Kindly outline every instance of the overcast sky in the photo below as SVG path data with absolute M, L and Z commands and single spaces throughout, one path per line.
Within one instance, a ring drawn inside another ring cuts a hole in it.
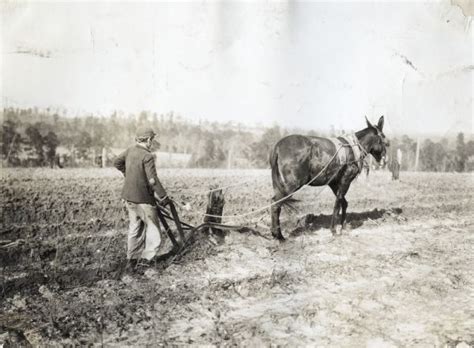
M 388 132 L 420 132 L 444 134 L 461 130 L 471 133 L 473 122 L 472 17 L 465 17 L 461 10 L 449 2 L 273 2 L 269 1 L 233 2 L 125 3 L 97 2 L 49 3 L 9 2 L 2 4 L 2 44 L 1 93 L 5 106 L 65 107 L 70 110 L 84 110 L 106 114 L 115 109 L 130 112 L 145 110 L 162 113 L 172 110 L 190 119 L 238 120 L 248 124 L 260 123 L 312 129 L 328 129 L 330 125 L 347 129 L 358 129 L 364 126 L 364 114 L 375 122 L 381 114 L 386 115 Z

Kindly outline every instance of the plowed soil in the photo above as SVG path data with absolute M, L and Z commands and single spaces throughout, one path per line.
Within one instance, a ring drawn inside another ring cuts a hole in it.
M 226 218 L 223 222 L 247 226 L 239 231 L 229 232 L 222 238 L 199 232 L 182 255 L 167 257 L 148 268 L 141 268 L 133 274 L 123 273 L 128 217 L 120 199 L 121 175 L 112 169 L 17 170 L 3 169 L 0 185 L 2 216 L 0 230 L 0 345 L 28 345 L 101 344 L 113 346 L 195 344 L 253 346 L 281 345 L 294 346 L 391 347 L 474 346 L 474 326 L 474 181 L 469 174 L 401 173 L 401 181 L 391 181 L 389 172 L 374 172 L 368 179 L 362 176 L 353 183 L 348 194 L 348 228 L 338 237 L 331 236 L 329 225 L 334 198 L 329 188 L 305 188 L 294 197 L 299 200 L 294 211 L 282 211 L 282 226 L 287 240 L 283 244 L 270 238 L 268 211 L 243 218 Z M 182 212 L 183 221 L 199 224 L 206 205 L 206 191 L 211 184 L 226 186 L 224 215 L 242 214 L 268 204 L 272 193 L 269 171 L 161 170 L 158 174 L 171 195 L 181 203 L 189 203 L 190 210 Z M 163 248 L 164 255 L 171 248 L 168 241 Z

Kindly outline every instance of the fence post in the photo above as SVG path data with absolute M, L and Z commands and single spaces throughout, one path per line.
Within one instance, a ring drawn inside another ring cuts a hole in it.
M 107 152 L 106 154 L 106 149 L 104 146 L 102 149 L 102 168 L 105 168 L 106 166 L 106 158 Z
M 232 167 L 232 153 L 233 147 L 232 145 L 228 151 L 228 156 L 227 169 L 231 169 Z
M 415 171 L 418 171 L 419 160 L 420 144 L 420 139 L 418 136 L 417 141 L 416 149 L 415 166 Z

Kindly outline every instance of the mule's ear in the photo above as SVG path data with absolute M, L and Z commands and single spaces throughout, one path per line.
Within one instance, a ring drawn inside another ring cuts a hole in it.
M 375 128 L 373 126 L 368 119 L 366 115 L 365 117 L 366 121 L 368 127 L 371 128 Z
M 382 115 L 379 119 L 377 127 L 381 132 L 383 130 L 384 122 L 384 116 Z

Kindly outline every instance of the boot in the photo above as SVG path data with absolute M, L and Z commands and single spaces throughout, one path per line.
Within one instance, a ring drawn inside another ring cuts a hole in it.
M 128 259 L 125 268 L 125 273 L 133 273 L 136 271 L 138 263 L 138 260 L 136 259 Z

